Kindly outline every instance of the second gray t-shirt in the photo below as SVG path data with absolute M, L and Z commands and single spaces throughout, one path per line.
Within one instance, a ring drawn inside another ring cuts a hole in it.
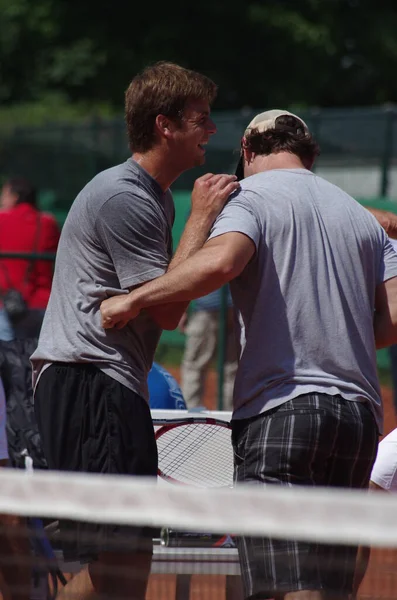
M 376 356 L 373 323 L 376 285 L 397 275 L 397 258 L 385 233 L 373 216 L 357 202 L 339 188 L 304 169 L 279 169 L 258 174 L 241 181 L 241 191 L 232 197 L 216 221 L 210 237 L 215 237 L 228 232 L 240 232 L 251 238 L 256 247 L 256 254 L 240 276 L 230 283 L 233 301 L 238 311 L 238 326 L 240 337 L 240 361 L 234 389 L 234 418 L 246 418 L 274 408 L 299 395 L 314 392 L 341 396 L 352 401 L 369 401 L 381 430 L 382 426 L 382 408 L 376 366 Z
M 129 159 L 124 163 L 101 173 L 88 183 L 74 201 L 63 228 L 57 254 L 52 289 L 37 348 L 31 359 L 36 383 L 42 369 L 52 362 L 90 363 L 147 399 L 147 374 L 151 367 L 161 330 L 145 311 L 121 330 L 114 329 L 104 330 L 101 325 L 100 307 L 101 301 L 161 275 L 166 271 L 172 252 L 171 229 L 174 217 L 174 207 L 170 191 L 164 193 L 156 181 L 133 160 Z

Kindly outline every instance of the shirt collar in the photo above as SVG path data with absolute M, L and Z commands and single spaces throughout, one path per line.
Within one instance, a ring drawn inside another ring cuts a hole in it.
M 163 196 L 165 193 L 158 182 L 138 163 L 132 158 L 127 159 L 128 164 L 133 171 L 138 177 L 140 182 L 144 185 L 145 188 L 156 196 Z

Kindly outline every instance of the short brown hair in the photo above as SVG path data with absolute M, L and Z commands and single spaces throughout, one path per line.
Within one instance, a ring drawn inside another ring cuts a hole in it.
M 301 160 L 305 167 L 310 169 L 314 161 L 320 152 L 319 146 L 311 134 L 303 129 L 302 124 L 299 119 L 292 116 L 284 115 L 276 118 L 276 127 L 268 129 L 262 132 L 254 128 L 247 133 L 244 139 L 244 146 L 255 154 L 262 155 L 268 155 L 283 152 L 287 152 L 297 155 Z
M 206 100 L 211 104 L 216 97 L 217 87 L 213 81 L 203 75 L 170 62 L 159 62 L 148 67 L 134 78 L 128 88 L 125 95 L 125 113 L 130 149 L 134 152 L 144 152 L 150 150 L 155 140 L 154 131 L 155 118 L 160 114 L 173 119 L 181 119 L 187 100 Z
M 6 186 L 10 189 L 11 193 L 16 195 L 18 199 L 16 203 L 17 204 L 27 203 L 35 207 L 37 203 L 37 190 L 30 181 L 23 177 L 13 177 L 5 181 L 4 186 Z

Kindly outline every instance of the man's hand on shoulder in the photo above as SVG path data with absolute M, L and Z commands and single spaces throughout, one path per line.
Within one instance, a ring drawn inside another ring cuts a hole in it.
M 206 219 L 209 223 L 210 228 L 223 208 L 229 197 L 232 193 L 239 189 L 239 183 L 234 175 L 218 174 L 216 175 L 209 173 L 196 180 L 192 193 L 191 202 L 191 219 Z

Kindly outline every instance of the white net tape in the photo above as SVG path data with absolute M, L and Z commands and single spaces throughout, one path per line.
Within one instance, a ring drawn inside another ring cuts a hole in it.
M 229 532 L 234 534 L 269 535 L 276 537 L 342 543 L 364 543 L 382 547 L 397 547 L 397 497 L 387 493 L 272 486 L 241 485 L 233 489 L 202 489 L 169 484 L 159 485 L 146 479 L 120 476 L 73 474 L 54 472 L 27 472 L 4 469 L 0 471 L 0 513 L 59 518 L 66 518 L 131 525 L 140 524 L 159 527 L 164 526 L 189 530 L 211 531 L 215 533 Z

